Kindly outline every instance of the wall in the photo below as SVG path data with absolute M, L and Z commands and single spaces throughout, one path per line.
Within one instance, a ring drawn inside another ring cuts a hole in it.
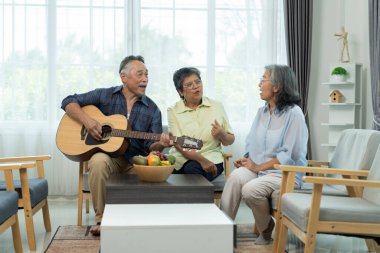
M 312 57 L 308 108 L 309 108 L 310 129 L 312 149 L 312 158 L 318 160 L 327 160 L 327 148 L 319 145 L 327 142 L 327 127 L 320 124 L 328 121 L 327 106 L 322 106 L 321 102 L 327 102 L 328 96 L 327 88 L 320 83 L 329 81 L 329 64 L 338 62 L 340 58 L 340 49 L 338 49 L 338 40 L 333 34 L 340 31 L 343 24 L 348 34 L 349 51 L 352 63 L 362 63 L 363 75 L 362 86 L 363 94 L 362 104 L 363 110 L 363 128 L 371 128 L 373 114 L 372 110 L 369 71 L 369 65 L 370 61 L 369 57 L 368 26 L 368 2 L 363 0 L 319 0 L 314 1 L 313 12 L 313 20 Z

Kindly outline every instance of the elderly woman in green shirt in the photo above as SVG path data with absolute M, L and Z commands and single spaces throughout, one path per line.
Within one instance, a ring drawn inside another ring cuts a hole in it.
M 201 150 L 196 152 L 193 150 L 183 150 L 179 145 L 174 145 L 169 152 L 176 157 L 175 169 L 173 173 L 178 174 L 201 174 L 210 181 L 214 179 L 222 173 L 224 169 L 223 164 L 223 156 L 221 144 L 225 146 L 230 145 L 234 142 L 235 138 L 222 104 L 210 98 L 203 96 L 203 84 L 201 79 L 199 70 L 191 67 L 185 67 L 176 71 L 173 76 L 173 81 L 176 89 L 181 99 L 172 106 L 168 108 L 168 125 L 169 133 L 175 136 L 188 136 L 203 140 L 203 146 Z

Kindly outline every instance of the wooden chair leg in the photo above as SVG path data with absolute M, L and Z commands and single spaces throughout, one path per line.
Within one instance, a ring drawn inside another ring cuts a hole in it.
M 86 214 L 89 214 L 89 196 L 87 196 L 86 201 Z
M 33 219 L 33 214 L 32 210 L 28 210 L 24 208 L 25 219 L 27 235 L 28 242 L 30 251 L 36 251 L 36 246 L 35 235 Z
M 80 226 L 82 225 L 82 198 L 79 196 L 82 194 L 78 194 L 78 214 L 77 225 Z
M 286 226 L 282 224 L 278 224 L 275 226 L 278 226 L 278 237 L 277 242 L 274 246 L 276 251 L 272 251 L 274 252 L 278 252 L 276 253 L 283 252 L 281 253 L 285 252 L 287 238 L 288 232 L 288 230 Z
M 280 215 L 281 214 L 278 214 L 278 218 L 276 219 L 275 232 L 273 244 L 273 252 L 277 252 L 278 248 L 278 246 L 280 238 L 280 233 L 282 218 Z
M 46 232 L 51 232 L 51 226 L 49 210 L 48 204 L 48 200 L 46 199 L 45 198 L 45 203 L 43 207 L 42 206 L 43 218 L 44 224 Z
M 379 253 L 380 251 L 380 247 L 375 240 L 371 239 L 366 239 L 365 241 L 369 252 L 374 252 Z
M 305 246 L 304 253 L 314 253 L 315 251 L 316 244 L 316 240 L 317 234 L 315 233 L 307 233 L 305 241 Z
M 16 253 L 21 253 L 23 252 L 22 245 L 20 230 L 18 218 L 18 216 L 19 215 L 15 214 L 15 222 L 12 226 L 12 232 L 14 248 Z
M 28 242 L 30 251 L 35 251 L 36 249 L 35 233 L 34 229 L 33 216 L 33 210 L 31 205 L 31 201 L 28 182 L 28 178 L 26 168 L 21 168 L 19 172 L 20 172 L 20 178 L 22 189 L 22 199 L 24 210 L 24 212 L 26 227 Z
M 83 162 L 80 162 L 79 169 L 79 175 L 78 192 L 78 216 L 77 225 L 80 226 L 82 225 L 82 211 L 83 193 Z
M 305 244 L 305 248 L 304 253 L 311 253 L 315 252 L 316 243 L 317 237 L 317 229 L 319 217 L 321 198 L 323 185 L 321 184 L 314 184 L 312 196 L 311 205 L 309 212 L 309 217 L 306 231 Z
M 222 193 L 223 192 L 217 191 L 215 192 L 214 193 L 214 204 L 218 207 L 220 207 L 220 204 Z
M 220 199 L 214 199 L 214 204 L 218 207 L 220 207 Z

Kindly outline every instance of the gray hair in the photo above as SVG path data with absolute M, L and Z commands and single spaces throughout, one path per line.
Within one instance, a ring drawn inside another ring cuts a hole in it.
M 265 70 L 270 73 L 270 79 L 273 84 L 279 86 L 279 92 L 277 96 L 277 103 L 276 107 L 280 112 L 290 106 L 291 107 L 295 105 L 299 105 L 301 100 L 299 95 L 297 81 L 295 75 L 293 71 L 289 66 L 285 65 L 278 65 L 274 64 L 265 66 Z
M 143 63 L 145 63 L 143 57 L 139 55 L 135 56 L 133 55 L 132 55 L 125 57 L 121 62 L 119 68 L 119 74 L 124 73 L 128 73 L 129 69 L 129 63 L 135 60 L 139 61 Z
M 200 73 L 200 72 L 197 68 L 191 67 L 183 67 L 185 68 L 178 69 L 173 75 L 173 79 L 174 85 L 182 100 L 184 98 L 180 93 L 179 91 L 183 91 L 183 83 L 184 79 L 194 74 L 201 80 Z

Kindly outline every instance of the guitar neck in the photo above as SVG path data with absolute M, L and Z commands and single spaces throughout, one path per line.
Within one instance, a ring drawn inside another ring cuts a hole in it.
M 111 135 L 111 136 L 116 137 L 120 137 L 137 139 L 141 139 L 154 140 L 159 141 L 161 136 L 161 134 L 151 133 L 142 132 L 126 130 L 118 129 L 113 129 Z M 174 136 L 170 136 L 170 139 L 174 141 L 175 142 L 176 141 L 176 137 Z

